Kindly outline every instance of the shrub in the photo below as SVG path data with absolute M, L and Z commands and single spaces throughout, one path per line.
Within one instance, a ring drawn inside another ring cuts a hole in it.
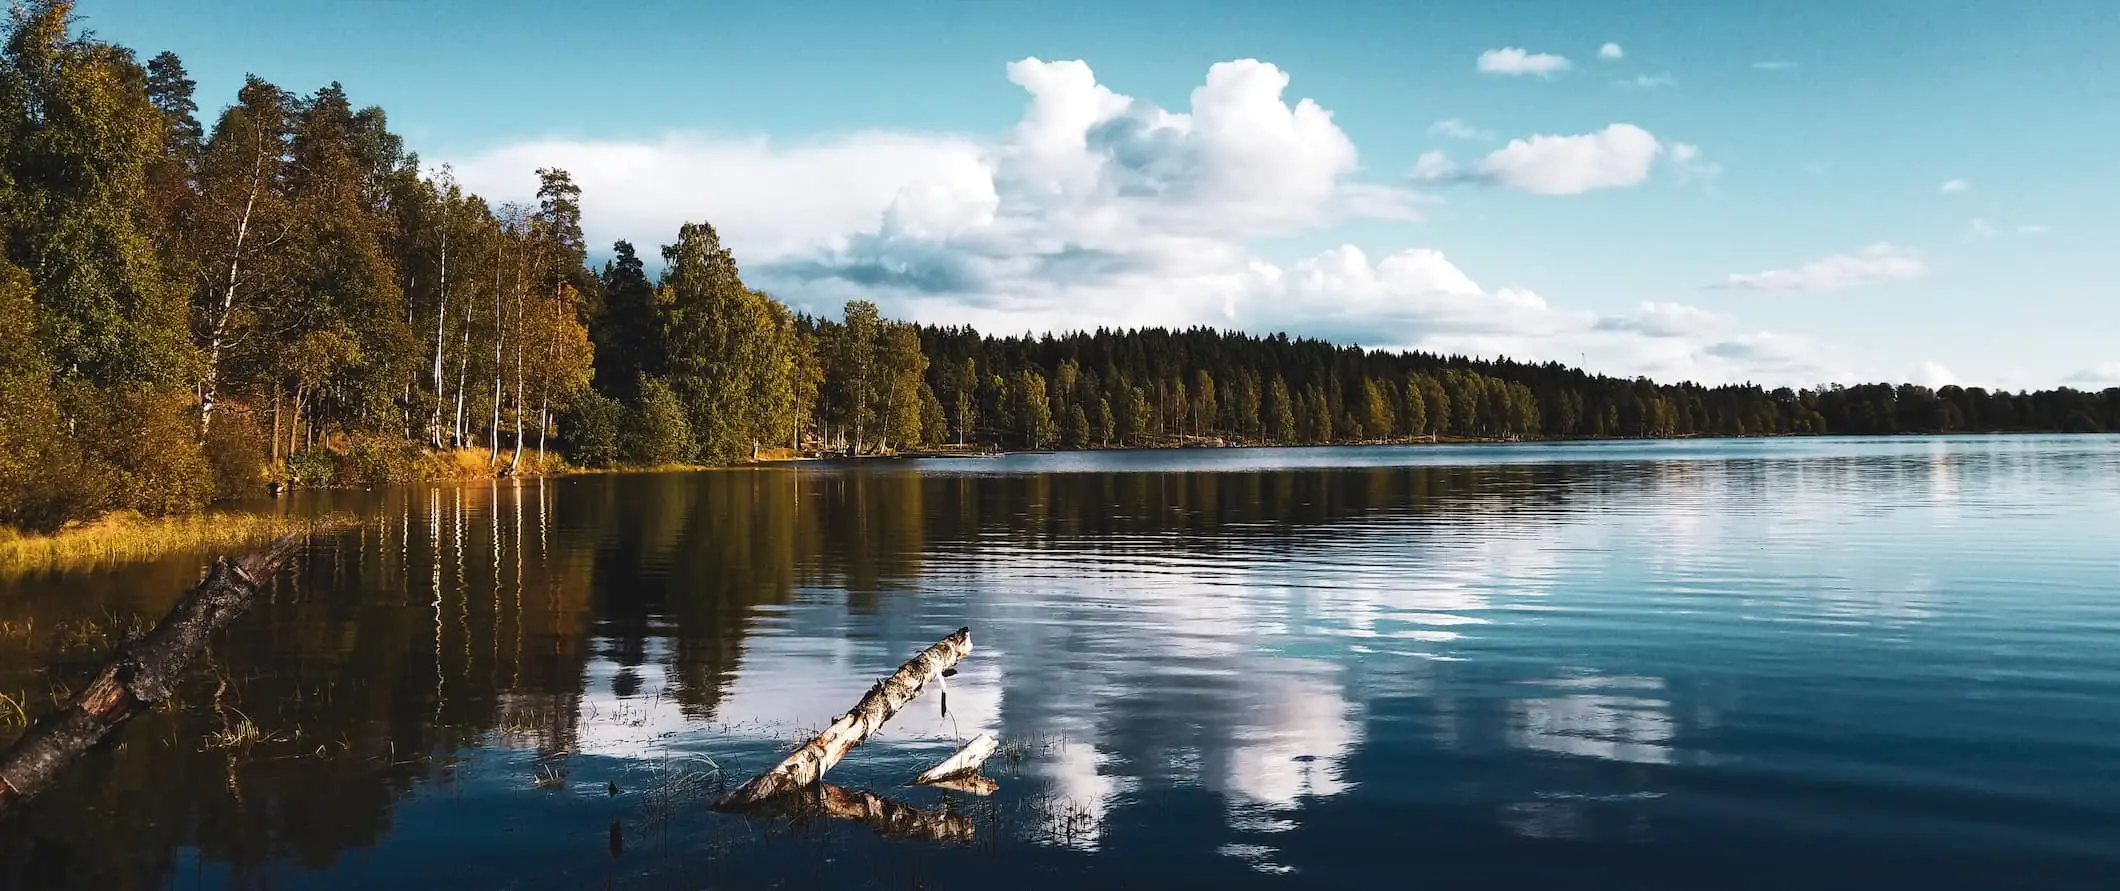
M 319 447 L 306 447 L 301 450 L 290 454 L 285 461 L 285 471 L 288 482 L 292 485 L 306 487 L 330 486 L 335 478 L 336 467 L 331 455 L 326 449 Z
M 692 456 L 694 449 L 692 431 L 683 402 L 667 383 L 658 378 L 649 377 L 642 380 L 640 401 L 632 424 L 626 454 L 632 461 L 645 465 L 657 465 L 684 462 Z
M 216 411 L 204 444 L 204 451 L 213 474 L 213 498 L 226 499 L 255 495 L 262 491 L 268 459 L 266 437 L 249 410 L 235 405 L 224 405 Z
M 577 399 L 561 427 L 563 441 L 571 460 L 583 466 L 602 467 L 617 463 L 623 456 L 622 433 L 627 421 L 625 406 L 609 397 L 592 391 Z
M 350 436 L 345 445 L 345 451 L 335 460 L 334 479 L 341 484 L 379 486 L 412 482 L 417 478 L 423 451 L 420 446 L 400 436 L 384 433 L 358 433 Z

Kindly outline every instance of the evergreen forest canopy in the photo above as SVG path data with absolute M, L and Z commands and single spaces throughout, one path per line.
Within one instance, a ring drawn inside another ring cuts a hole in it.
M 848 303 L 839 321 L 801 315 L 742 281 L 737 262 L 706 222 L 682 226 L 652 281 L 635 247 L 622 241 L 599 271 L 588 267 L 578 189 L 565 170 L 543 169 L 534 203 L 496 205 L 461 190 L 446 167 L 425 172 L 377 107 L 356 107 L 337 83 L 302 95 L 250 76 L 228 106 L 204 121 L 181 60 L 167 51 L 145 61 L 74 26 L 70 0 L 32 0 L 12 6 L 0 72 L 0 524 L 39 530 L 121 509 L 169 515 L 278 482 L 393 482 L 421 474 L 530 472 L 543 467 L 550 447 L 582 465 L 734 462 L 776 449 L 878 453 L 951 445 L 1074 448 L 1195 442 L 1330 443 L 1440 437 L 1512 438 L 2120 429 L 2120 390 L 2009 392 L 1883 384 L 1803 390 L 1622 380 L 1557 365 L 1375 351 L 1280 335 L 1156 329 L 1007 337 L 890 321 L 867 302 Z

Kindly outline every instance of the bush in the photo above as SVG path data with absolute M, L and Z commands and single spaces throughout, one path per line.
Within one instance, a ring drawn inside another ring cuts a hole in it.
M 642 379 L 639 404 L 633 421 L 625 452 L 632 461 L 645 465 L 657 465 L 684 462 L 692 456 L 694 449 L 691 428 L 683 402 L 667 383 L 658 378 L 650 377 Z
M 90 391 L 73 403 L 76 426 L 75 438 L 112 482 L 111 502 L 97 510 L 135 510 L 148 516 L 165 516 L 197 510 L 211 501 L 214 491 L 214 471 L 198 438 L 196 409 L 183 391 L 144 388 L 115 391 Z
M 306 447 L 301 450 L 290 454 L 285 461 L 285 472 L 289 484 L 302 487 L 319 487 L 331 485 L 335 478 L 336 467 L 331 454 L 326 449 L 319 447 Z
M 204 444 L 204 451 L 213 474 L 213 497 L 218 500 L 256 495 L 263 490 L 268 459 L 266 433 L 257 425 L 254 415 L 248 410 L 232 405 L 225 405 L 216 411 Z
M 602 467 L 617 463 L 623 456 L 622 432 L 627 420 L 625 407 L 611 398 L 592 391 L 577 399 L 561 426 L 562 439 L 571 460 L 583 466 Z
M 349 437 L 344 453 L 338 456 L 333 476 L 340 484 L 378 486 L 408 483 L 418 478 L 423 452 L 419 445 L 394 434 L 358 433 Z

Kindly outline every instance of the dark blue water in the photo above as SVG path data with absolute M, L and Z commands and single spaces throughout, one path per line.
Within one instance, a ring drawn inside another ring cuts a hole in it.
M 1985 437 L 1091 453 L 552 480 L 543 483 L 318 496 L 303 509 L 360 510 L 369 526 L 316 544 L 267 605 L 229 635 L 183 710 L 149 717 L 0 835 L 0 879 L 37 888 L 1503 888 L 2112 888 L 2120 875 L 2120 438 Z M 947 690 L 925 694 L 828 777 L 904 805 L 969 842 L 903 836 L 855 820 L 712 814 L 706 804 L 846 708 L 907 657 L 962 624 L 976 645 Z M 198 559 L 0 585 L 7 609 L 51 627 L 166 607 Z M 902 786 L 914 774 L 982 730 L 1004 740 L 991 798 Z M 92 661 L 27 637 L 0 641 L 0 689 L 36 690 Z M 212 735 L 244 721 L 266 738 L 236 743 Z

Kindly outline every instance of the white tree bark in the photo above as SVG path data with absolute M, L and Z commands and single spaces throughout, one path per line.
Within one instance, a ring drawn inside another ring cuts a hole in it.
M 264 123 L 260 119 L 254 139 L 255 153 L 252 176 L 242 211 L 238 218 L 224 284 L 209 338 L 206 376 L 201 389 L 201 409 L 200 428 L 202 437 L 209 429 L 216 404 L 220 366 L 238 289 L 243 251 L 249 235 L 251 221 L 259 194 L 264 185 L 265 159 Z
M 914 780 L 915 784 L 927 785 L 969 776 L 976 773 L 983 764 L 998 748 L 998 740 L 990 733 L 982 733 L 958 749 L 954 754 L 922 773 Z

